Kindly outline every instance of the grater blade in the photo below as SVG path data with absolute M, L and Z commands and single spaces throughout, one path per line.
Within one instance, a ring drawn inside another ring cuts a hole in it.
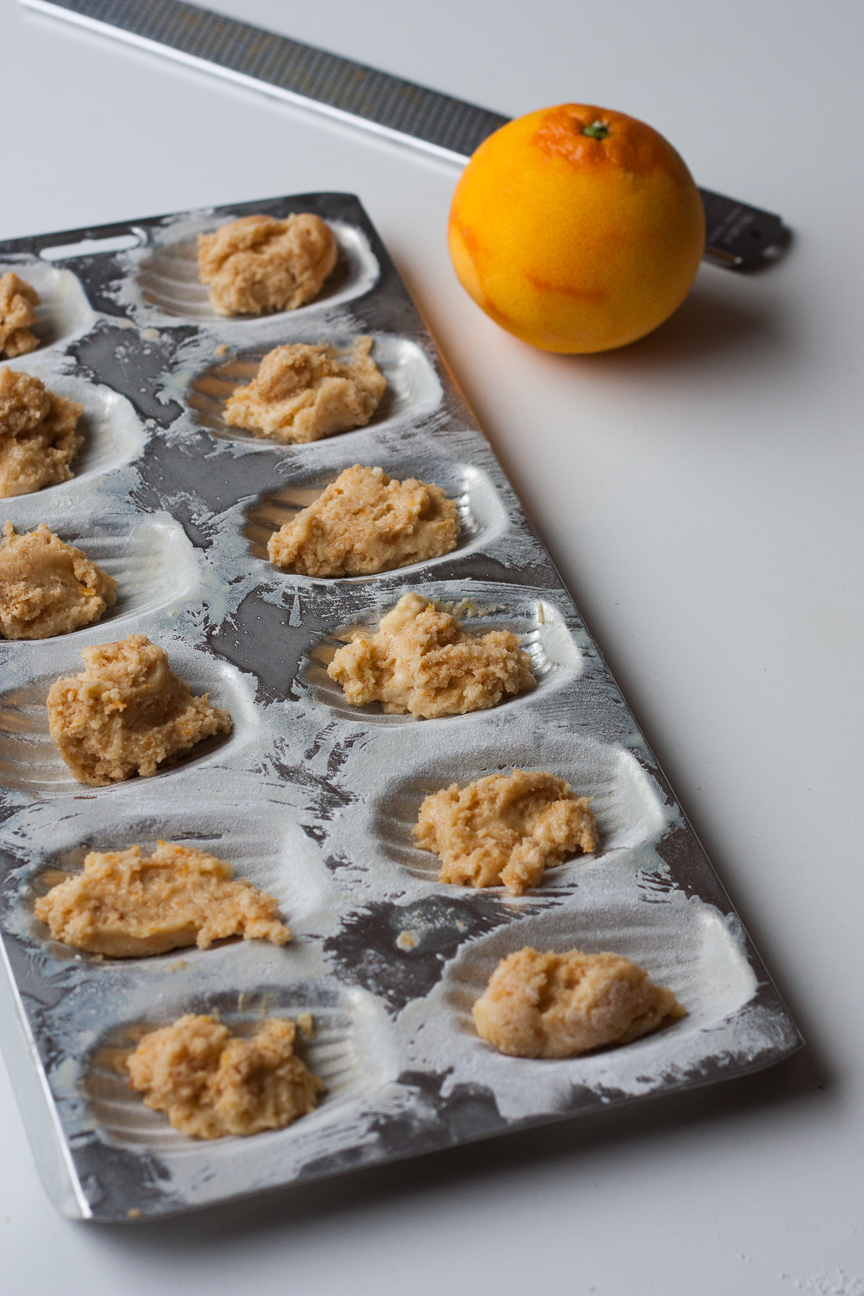
M 505 116 L 295 40 L 178 0 L 35 0 L 19 0 L 26 7 L 111 36 L 288 101 L 412 145 L 457 163 L 464 163 L 484 139 L 511 120 Z M 779 216 L 702 188 L 707 225 L 705 257 L 716 264 L 733 269 L 753 268 L 776 258 L 789 243 L 789 233 Z

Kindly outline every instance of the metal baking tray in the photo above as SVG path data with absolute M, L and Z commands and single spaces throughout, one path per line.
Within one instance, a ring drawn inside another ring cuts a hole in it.
M 0 272 L 15 268 L 41 292 L 40 350 L 9 363 L 83 402 L 85 442 L 73 481 L 2 503 L 18 531 L 45 521 L 120 580 L 118 604 L 94 627 L 53 639 L 0 646 L 0 919 L 5 976 L 0 977 L 2 1045 L 39 1167 L 52 1198 L 67 1216 L 108 1220 L 156 1216 L 754 1071 L 797 1049 L 801 1038 L 550 560 L 455 385 L 377 234 L 356 197 L 335 193 L 291 196 L 0 243 Z M 198 843 L 277 896 L 296 937 L 285 949 L 243 940 L 136 961 L 93 958 L 54 944 L 32 913 L 53 872 L 79 867 L 87 850 L 153 845 L 158 838 Z M 328 1087 L 319 1109 L 284 1130 L 205 1143 L 186 1139 L 131 1091 L 113 1061 L 137 1030 L 216 1008 L 228 1023 L 311 1010 L 318 1026 L 306 1058 Z M 48 738 L 45 696 L 54 677 L 81 669 L 80 648 L 138 632 L 164 646 L 181 677 L 232 713 L 234 734 L 155 778 L 95 789 L 74 782 Z M 491 711 L 425 722 L 346 705 L 325 664 L 349 626 L 374 622 L 409 588 L 462 611 L 470 626 L 514 629 L 533 658 L 538 688 Z M 676 992 L 689 1016 L 630 1045 L 560 1062 L 513 1059 L 495 1053 L 473 1033 L 469 1011 L 499 957 L 521 946 L 620 951 Z M 426 791 L 514 766 L 550 769 L 593 798 L 602 842 L 596 855 L 549 871 L 542 886 L 521 897 L 439 884 L 433 857 L 413 847 L 410 829 Z M 442 558 L 374 577 L 327 581 L 282 573 L 265 561 L 268 534 L 355 461 L 438 483 L 458 500 L 463 526 L 458 549 Z M 391 390 L 369 427 L 294 448 L 255 439 L 223 424 L 222 397 L 276 343 L 347 339 L 368 332 Z M 298 310 L 258 319 L 217 317 L 195 272 L 195 236 L 245 214 L 315 211 L 334 227 L 341 261 L 319 300 Z

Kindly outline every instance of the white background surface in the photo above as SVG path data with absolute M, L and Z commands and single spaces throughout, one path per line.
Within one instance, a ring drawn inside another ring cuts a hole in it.
M 213 6 L 513 115 L 567 99 L 611 106 L 650 121 L 680 149 L 700 183 L 785 214 L 797 237 L 784 264 L 752 278 L 705 267 L 681 312 L 653 336 L 621 352 L 590 358 L 545 356 L 500 332 L 458 287 L 447 257 L 444 225 L 457 170 L 19 9 L 0 0 L 0 238 L 302 190 L 348 189 L 363 200 L 555 559 L 809 1041 L 793 1060 L 758 1076 L 157 1225 L 112 1229 L 72 1224 L 58 1217 L 39 1183 L 5 1074 L 0 1071 L 0 1283 L 9 1296 L 275 1293 L 509 1295 L 535 1289 L 556 1296 L 864 1295 L 862 953 L 861 765 L 862 531 L 862 48 L 864 9 L 854 0 L 653 0 L 436 0 L 331 0 L 317 7 L 288 0 L 225 0 Z

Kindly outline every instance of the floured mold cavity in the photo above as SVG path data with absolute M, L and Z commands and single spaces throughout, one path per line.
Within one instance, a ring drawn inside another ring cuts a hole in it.
M 299 925 L 326 904 L 329 878 L 317 847 L 297 824 L 271 806 L 255 807 L 213 797 L 210 807 L 159 799 L 160 805 L 141 811 L 139 802 L 150 799 L 145 793 L 130 814 L 118 816 L 115 802 L 92 802 L 41 832 L 28 857 L 8 884 L 17 894 L 7 900 L 15 915 L 6 921 L 16 933 L 41 944 L 54 959 L 110 967 L 118 961 L 95 956 L 52 940 L 48 927 L 36 918 L 33 909 L 38 898 L 69 877 L 81 872 L 89 852 L 114 852 L 138 845 L 146 857 L 153 853 L 160 840 L 192 847 L 231 864 L 234 880 L 244 879 L 279 900 L 281 919 L 296 933 Z M 188 946 L 144 959 L 147 967 L 183 959 L 186 964 L 202 958 L 211 961 L 216 951 L 241 942 L 239 937 L 216 943 L 204 952 Z M 141 960 L 122 960 L 124 965 L 141 967 Z
M 471 597 L 465 598 L 466 582 L 441 582 L 415 586 L 417 592 L 457 618 L 465 630 L 478 637 L 495 630 L 507 630 L 520 636 L 520 645 L 531 660 L 531 670 L 537 682 L 535 688 L 507 700 L 490 710 L 428 720 L 423 724 L 449 724 L 518 707 L 574 679 L 581 672 L 582 660 L 580 649 L 558 608 L 525 588 L 504 584 L 478 583 Z M 338 649 L 350 641 L 355 631 L 375 631 L 380 618 L 391 609 L 407 589 L 395 589 L 385 604 L 320 638 L 310 649 L 300 671 L 295 690 L 306 693 L 344 719 L 390 725 L 418 723 L 410 714 L 385 714 L 379 702 L 354 707 L 346 701 L 342 687 L 326 673 Z
M 230 758 L 232 749 L 252 738 L 259 725 L 248 686 L 234 666 L 180 644 L 153 639 L 167 650 L 171 670 L 189 685 L 193 695 L 209 694 L 210 702 L 229 711 L 234 724 L 232 734 L 217 735 L 196 745 L 188 755 L 150 778 L 127 780 L 98 788 L 75 781 L 50 737 L 46 701 L 49 690 L 56 678 L 76 675 L 84 669 L 84 660 L 61 638 L 55 639 L 57 668 L 50 674 L 37 674 L 0 693 L 0 784 L 39 797 L 79 795 L 101 797 L 134 782 L 139 786 L 174 778 L 213 758 L 221 762 Z M 94 642 L 114 642 L 101 637 Z
M 472 1051 L 489 1059 L 500 1056 L 476 1035 L 471 1012 L 500 960 L 525 947 L 560 953 L 576 948 L 585 953 L 616 952 L 645 969 L 654 983 L 671 989 L 689 1014 L 653 1035 L 623 1046 L 629 1055 L 653 1049 L 661 1036 L 668 1036 L 668 1057 L 673 1059 L 677 1040 L 710 1029 L 740 1010 L 756 994 L 757 982 L 743 947 L 739 927 L 725 919 L 713 906 L 675 891 L 661 902 L 641 903 L 607 894 L 597 885 L 595 898 L 576 909 L 560 908 L 514 922 L 464 946 L 445 972 L 441 990 L 457 1034 L 472 1042 Z M 584 1059 L 558 1061 L 500 1058 L 507 1068 L 526 1068 L 525 1080 L 530 1083 L 532 1069 L 552 1066 L 577 1068 Z M 591 1055 L 621 1053 L 616 1046 Z
M 21 497 L 32 501 L 32 522 L 17 521 L 16 529 L 27 532 L 43 521 L 61 540 L 79 549 L 118 583 L 116 603 L 96 623 L 62 636 L 64 642 L 78 641 L 85 636 L 93 642 L 112 641 L 123 634 L 123 622 L 176 603 L 186 604 L 199 583 L 199 569 L 195 551 L 180 525 L 167 514 L 109 517 L 84 521 L 80 526 L 70 525 L 69 515 L 38 508 L 38 496 Z M 58 636 L 46 639 L 27 641 L 28 647 L 39 649 L 56 643 Z
M 40 303 L 36 308 L 37 322 L 30 328 L 39 341 L 39 350 L 30 354 L 34 356 L 44 349 L 65 344 L 73 337 L 89 330 L 95 322 L 95 316 L 79 279 L 72 271 L 52 266 L 37 258 L 8 261 L 0 260 L 0 277 L 9 270 L 30 284 L 39 293 Z
M 212 216 L 174 223 L 161 231 L 151 232 L 153 246 L 144 252 L 130 254 L 137 267 L 129 304 L 143 306 L 160 315 L 218 325 L 222 328 L 236 326 L 247 329 L 268 319 L 307 316 L 313 311 L 338 307 L 369 291 L 378 279 L 380 268 L 363 230 L 348 223 L 334 220 L 327 221 L 335 235 L 339 250 L 338 263 L 315 300 L 290 312 L 280 312 L 266 316 L 245 316 L 227 317 L 216 312 L 209 299 L 209 287 L 199 281 L 197 257 L 198 233 L 211 233 L 233 219 L 229 216 L 217 221 Z
M 430 414 L 444 398 L 442 386 L 428 357 L 414 341 L 392 335 L 376 335 L 371 356 L 387 380 L 388 388 L 366 428 L 380 430 L 406 418 L 417 421 Z M 271 342 L 239 351 L 229 358 L 208 368 L 193 380 L 187 399 L 195 421 L 221 439 L 256 443 L 270 449 L 283 444 L 270 437 L 257 436 L 251 431 L 226 424 L 224 420 L 225 401 L 240 386 L 247 386 L 255 377 L 262 359 L 279 342 Z M 355 339 L 344 334 L 336 335 L 327 330 L 305 331 L 303 338 L 285 339 L 292 342 L 325 343 L 347 353 Z M 340 440 L 353 434 L 349 431 L 334 435 Z
M 392 1055 L 383 1010 L 363 991 L 331 987 L 311 980 L 285 984 L 269 983 L 250 993 L 223 991 L 193 996 L 160 996 L 158 1012 L 133 1021 L 123 1021 L 106 1031 L 86 1062 L 83 1085 L 94 1124 L 103 1139 L 117 1146 L 138 1150 L 148 1148 L 160 1155 L 205 1155 L 209 1164 L 215 1158 L 232 1157 L 240 1140 L 232 1137 L 206 1141 L 192 1140 L 171 1126 L 166 1116 L 145 1106 L 142 1095 L 131 1089 L 123 1064 L 143 1034 L 174 1021 L 185 1013 L 214 1014 L 236 1034 L 251 1035 L 264 1017 L 281 1016 L 295 1020 L 302 1013 L 312 1014 L 314 1035 L 305 1041 L 298 1029 L 296 1053 L 327 1085 L 316 1110 L 282 1130 L 262 1132 L 243 1142 L 254 1153 L 266 1155 L 269 1144 L 312 1132 L 316 1126 L 346 1119 L 349 1109 L 393 1076 Z
M 445 555 L 372 575 L 337 578 L 355 583 L 385 578 L 427 568 L 491 545 L 503 535 L 508 525 L 507 514 L 497 490 L 486 472 L 471 464 L 432 459 L 400 458 L 386 452 L 372 457 L 375 462 L 361 465 L 365 467 L 382 467 L 391 478 L 401 481 L 412 478 L 439 486 L 456 505 L 460 523 L 460 532 L 456 547 Z M 313 504 L 342 471 L 354 465 L 357 457 L 349 456 L 338 467 L 307 477 L 298 474 L 292 483 L 262 495 L 247 509 L 244 533 L 250 544 L 250 552 L 256 558 L 269 562 L 268 541 L 284 525 L 293 521 L 302 510 Z M 323 579 L 296 575 L 289 572 L 290 577 L 306 582 Z
M 444 750 L 433 759 L 418 760 L 408 750 L 393 762 L 402 773 L 372 803 L 370 831 L 380 844 L 381 853 L 415 879 L 436 883 L 441 862 L 436 854 L 418 849 L 413 834 L 422 802 L 429 795 L 456 783 L 461 787 L 488 775 L 509 774 L 515 769 L 549 772 L 565 780 L 576 796 L 589 796 L 597 824 L 599 844 L 593 855 L 579 855 L 545 871 L 540 892 L 571 891 L 589 862 L 614 868 L 621 855 L 657 839 L 668 825 L 668 817 L 654 782 L 628 749 L 572 735 L 521 725 L 513 731 L 500 728 L 494 740 L 476 738 L 461 742 L 458 750 Z M 487 890 L 505 893 L 503 886 Z M 456 889 L 441 883 L 448 893 Z
M 84 408 L 76 430 L 83 436 L 83 441 L 70 466 L 74 476 L 69 481 L 4 501 L 4 511 L 14 522 L 24 502 L 61 498 L 75 492 L 83 483 L 116 469 L 138 457 L 146 446 L 147 434 L 130 401 L 108 387 L 52 370 L 47 360 L 41 361 L 38 351 L 14 361 L 8 367 L 18 372 L 24 372 L 38 378 L 55 394 L 77 402 Z

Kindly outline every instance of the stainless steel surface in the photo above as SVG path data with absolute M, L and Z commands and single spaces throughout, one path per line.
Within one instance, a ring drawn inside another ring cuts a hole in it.
M 287 100 L 415 146 L 463 164 L 486 137 L 507 123 L 510 118 L 344 58 L 180 0 L 89 0 L 19 0 L 26 7 L 84 26 Z M 789 234 L 778 216 L 704 189 L 701 193 L 707 220 L 706 258 L 725 268 L 749 268 L 776 258 L 788 244 Z
M 0 271 L 15 267 L 42 294 L 41 349 L 11 364 L 82 400 L 88 440 L 76 479 L 3 504 L 18 529 L 44 521 L 97 556 L 120 581 L 120 602 L 103 624 L 53 640 L 0 646 L 0 919 L 4 959 L 2 1041 L 43 1178 L 58 1206 L 72 1217 L 107 1219 L 162 1214 L 737 1075 L 774 1063 L 799 1047 L 799 1034 L 537 536 L 454 384 L 381 242 L 355 197 L 314 193 L 0 243 Z M 159 837 L 203 844 L 278 897 L 296 938 L 285 950 L 250 941 L 126 962 L 79 956 L 51 941 L 32 913 L 47 870 L 77 868 L 87 850 L 151 844 Z M 283 1131 L 204 1144 L 187 1141 L 131 1093 L 112 1061 L 131 1030 L 213 1007 L 240 1023 L 265 1013 L 312 1011 L 319 1028 L 308 1059 L 329 1085 L 320 1109 Z M 52 679 L 80 668 L 80 648 L 137 631 L 165 646 L 178 673 L 233 714 L 232 737 L 157 777 L 99 789 L 74 783 L 49 740 L 44 703 Z M 525 944 L 620 950 L 677 992 L 689 1017 L 635 1044 L 560 1063 L 503 1058 L 473 1035 L 468 1011 L 498 957 Z M 538 681 L 536 690 L 490 712 L 425 722 L 347 705 L 323 667 L 350 625 L 374 622 L 409 587 L 462 612 L 472 626 L 509 627 L 521 635 Z M 523 898 L 440 885 L 430 857 L 414 848 L 409 830 L 425 791 L 512 766 L 552 768 L 594 799 L 602 843 L 594 859 L 562 865 Z M 263 557 L 269 532 L 354 461 L 441 483 L 457 498 L 464 528 L 459 548 L 442 559 L 367 579 L 324 581 L 277 572 Z M 370 427 L 306 446 L 284 447 L 244 437 L 223 424 L 220 395 L 233 373 L 279 342 L 348 337 L 371 332 L 392 393 Z M 195 273 L 195 235 L 246 213 L 318 211 L 338 233 L 342 262 L 319 300 L 295 312 L 257 319 L 226 319 L 213 313 Z M 134 234 L 131 249 L 60 258 L 58 246 Z

